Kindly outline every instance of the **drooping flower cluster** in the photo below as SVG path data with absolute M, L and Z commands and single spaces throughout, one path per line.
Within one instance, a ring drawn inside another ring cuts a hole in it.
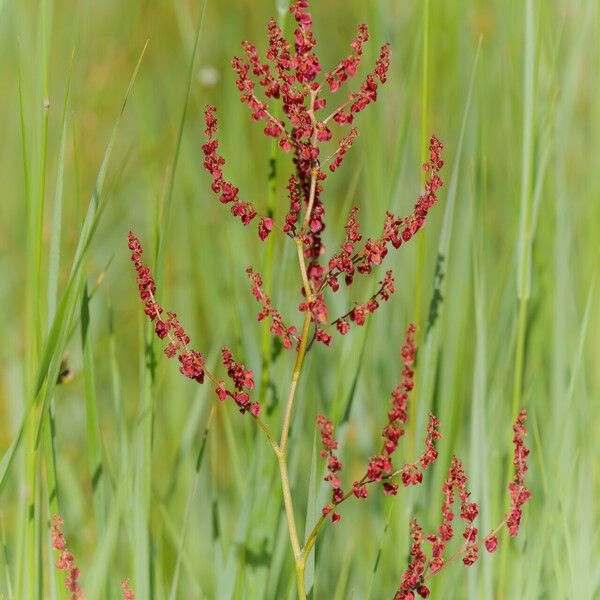
M 208 140 L 202 147 L 205 157 L 204 167 L 211 175 L 213 180 L 212 187 L 213 192 L 220 194 L 219 199 L 224 204 L 231 204 L 231 214 L 239 218 L 244 225 L 249 224 L 258 214 L 251 202 L 242 202 L 238 195 L 239 189 L 223 177 L 222 168 L 225 163 L 224 158 L 217 153 L 218 145 L 218 140 L 214 137 L 217 131 L 217 120 L 214 114 L 217 109 L 213 106 L 207 105 L 205 113 L 206 126 L 205 133 Z M 264 240 L 269 234 L 273 225 L 272 219 L 261 216 L 258 229 L 260 239 Z
M 83 591 L 78 581 L 80 570 L 75 564 L 74 557 L 67 547 L 62 528 L 64 521 L 59 515 L 54 515 L 51 530 L 52 546 L 59 554 L 55 564 L 58 569 L 66 572 L 65 587 L 71 593 L 70 600 L 77 600 L 83 597 Z
M 531 495 L 530 491 L 524 483 L 524 477 L 528 468 L 526 463 L 526 459 L 529 453 L 529 449 L 525 446 L 523 437 L 527 434 L 525 423 L 527 415 L 526 411 L 522 408 L 513 427 L 514 435 L 513 441 L 514 445 L 514 453 L 513 464 L 515 467 L 515 475 L 513 481 L 508 484 L 511 500 L 511 509 L 509 514 L 506 519 L 510 536 L 515 536 L 518 534 L 522 513 L 522 505 L 528 500 Z
M 223 401 L 228 397 L 232 398 L 243 414 L 248 411 L 257 418 L 260 412 L 260 404 L 251 401 L 247 391 L 254 387 L 253 373 L 242 365 L 235 362 L 231 353 L 226 347 L 222 349 L 223 364 L 234 385 L 234 390 L 227 389 L 223 381 L 219 381 L 206 369 L 204 357 L 198 352 L 189 348 L 190 339 L 174 313 L 168 312 L 165 320 L 163 309 L 155 298 L 156 290 L 155 282 L 148 267 L 144 265 L 141 258 L 143 251 L 140 241 L 131 231 L 129 237 L 129 248 L 132 253 L 131 258 L 137 273 L 137 280 L 140 296 L 145 305 L 145 312 L 153 323 L 156 335 L 161 339 L 168 338 L 169 342 L 163 351 L 168 358 L 178 355 L 181 374 L 201 384 L 207 375 L 215 384 L 217 396 Z
M 337 473 L 342 470 L 342 464 L 333 452 L 339 448 L 338 443 L 334 437 L 334 430 L 332 421 L 328 420 L 322 415 L 317 416 L 317 425 L 320 431 L 322 445 L 321 456 L 327 459 L 327 467 L 329 474 L 323 479 L 330 482 L 333 489 L 331 504 L 335 505 L 341 502 L 345 496 L 342 487 L 341 482 Z M 331 518 L 333 522 L 339 521 L 341 517 L 338 513 L 334 511 Z M 328 515 L 331 511 L 329 505 L 322 510 L 324 515 Z
M 278 310 L 273 307 L 269 297 L 262 288 L 262 278 L 259 273 L 255 273 L 251 267 L 248 267 L 246 271 L 252 283 L 252 294 L 261 305 L 262 309 L 258 316 L 258 321 L 261 321 L 268 317 L 271 321 L 270 332 L 274 335 L 283 338 L 283 347 L 287 349 L 292 348 L 292 338 L 299 339 L 295 335 L 297 330 L 295 326 L 287 327 L 283 322 L 281 315 Z
M 228 390 L 225 386 L 223 382 L 219 382 L 216 388 L 217 395 L 221 401 L 225 400 L 227 396 L 231 397 L 239 407 L 242 414 L 248 409 L 256 418 L 260 413 L 260 404 L 256 402 L 251 402 L 248 394 L 246 390 L 252 390 L 254 387 L 254 376 L 251 370 L 246 369 L 244 365 L 235 361 L 231 352 L 227 347 L 223 347 L 221 351 L 223 365 L 227 369 L 227 373 L 234 385 L 235 391 Z
M 204 357 L 198 352 L 188 347 L 190 340 L 185 331 L 177 319 L 175 313 L 167 312 L 167 318 L 163 319 L 163 309 L 157 301 L 155 296 L 156 292 L 156 286 L 149 267 L 145 266 L 142 260 L 143 249 L 139 240 L 131 230 L 129 236 L 129 248 L 132 253 L 131 258 L 137 273 L 136 281 L 138 285 L 140 297 L 145 305 L 145 313 L 155 325 L 155 333 L 161 339 L 168 338 L 169 342 L 164 351 L 167 358 L 172 358 L 177 355 L 181 364 L 180 371 L 183 375 L 201 384 L 205 381 Z

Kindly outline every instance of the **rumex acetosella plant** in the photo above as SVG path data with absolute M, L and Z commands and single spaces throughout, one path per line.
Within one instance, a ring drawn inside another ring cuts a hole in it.
M 296 567 L 298 596 L 305 599 L 304 567 L 326 520 L 341 521 L 340 505 L 350 498 L 364 500 L 372 487 L 380 487 L 384 494 L 395 496 L 404 487 L 420 485 L 429 466 L 437 459 L 436 441 L 441 437 L 439 420 L 429 413 L 423 452 L 413 464 L 396 459 L 396 451 L 407 424 L 409 395 L 414 387 L 415 339 L 416 325 L 409 325 L 401 351 L 401 381 L 391 394 L 387 423 L 383 426 L 379 451 L 369 458 L 361 478 L 345 486 L 333 422 L 322 415 L 316 418 L 332 496 L 303 544 L 299 538 L 288 474 L 288 437 L 297 387 L 306 354 L 315 341 L 331 347 L 335 335 L 346 335 L 354 324 L 362 327 L 369 315 L 394 294 L 394 278 L 388 269 L 374 294 L 342 314 L 331 317 L 326 298 L 361 277 L 369 277 L 390 251 L 407 242 L 421 229 L 443 183 L 441 177 L 443 144 L 433 135 L 429 142 L 429 159 L 423 166 L 428 178 L 422 192 L 408 217 L 386 212 L 380 237 L 363 239 L 357 218 L 358 208 L 351 208 L 338 248 L 328 255 L 322 238 L 326 223 L 326 205 L 323 196 L 326 179 L 340 167 L 359 134 L 353 125 L 358 114 L 377 100 L 379 89 L 386 82 L 390 61 L 390 45 L 383 45 L 374 66 L 354 92 L 335 103 L 342 86 L 356 76 L 369 35 L 367 25 L 360 25 L 349 54 L 330 71 L 324 73 L 317 55 L 308 0 L 297 0 L 290 8 L 296 23 L 291 44 L 273 18 L 269 23 L 266 61 L 261 60 L 253 43 L 243 42 L 244 56 L 232 59 L 242 103 L 247 105 L 254 120 L 264 123 L 264 134 L 277 139 L 280 150 L 293 156 L 294 171 L 288 179 L 287 213 L 281 224 L 260 213 L 252 202 L 241 200 L 238 187 L 224 173 L 225 160 L 219 153 L 216 107 L 208 105 L 205 112 L 204 166 L 212 178 L 212 190 L 245 226 L 255 221 L 261 241 L 274 234 L 286 235 L 295 244 L 299 270 L 299 312 L 304 315 L 300 328 L 293 325 L 293 316 L 282 314 L 265 291 L 261 274 L 248 266 L 251 292 L 260 307 L 258 321 L 268 320 L 270 331 L 296 357 L 279 437 L 261 419 L 261 404 L 253 398 L 254 373 L 238 362 L 226 346 L 221 351 L 224 376 L 207 366 L 204 356 L 193 347 L 176 314 L 162 309 L 152 274 L 144 262 L 141 242 L 132 231 L 128 238 L 141 299 L 157 336 L 167 342 L 163 352 L 171 359 L 177 357 L 181 374 L 201 384 L 210 381 L 220 401 L 233 401 L 241 413 L 251 417 L 266 436 L 278 462 L 290 540 Z M 454 455 L 442 488 L 441 522 L 436 532 L 427 535 L 415 519 L 410 523 L 409 559 L 405 572 L 399 575 L 394 600 L 407 600 L 430 595 L 427 581 L 459 557 L 467 567 L 477 560 L 481 544 L 490 552 L 496 551 L 499 530 L 506 526 L 511 537 L 518 534 L 523 505 L 531 495 L 524 481 L 528 451 L 524 443 L 526 412 L 522 409 L 513 427 L 515 476 L 509 484 L 510 508 L 496 528 L 481 538 L 475 523 L 480 509 L 468 490 L 468 480 L 460 460 Z M 455 505 L 464 524 L 463 541 L 452 554 L 446 553 L 454 536 Z M 276 116 L 275 104 L 279 102 L 282 119 Z

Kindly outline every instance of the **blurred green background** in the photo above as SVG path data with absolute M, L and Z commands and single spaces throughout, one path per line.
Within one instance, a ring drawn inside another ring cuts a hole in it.
M 199 387 L 178 375 L 177 366 L 146 347 L 147 333 L 126 242 L 130 227 L 141 237 L 149 262 L 161 244 L 160 301 L 180 317 L 196 346 L 214 366 L 223 343 L 260 375 L 264 353 L 275 355 L 263 390 L 266 420 L 278 431 L 294 356 L 265 349 L 264 334 L 244 271 L 247 265 L 272 273 L 272 299 L 287 321 L 300 323 L 297 267 L 291 241 L 273 233 L 272 259 L 253 228 L 244 229 L 214 197 L 202 165 L 203 105 L 217 104 L 226 173 L 262 211 L 268 206 L 271 144 L 240 103 L 229 63 L 244 38 L 265 50 L 267 18 L 285 14 L 285 2 L 233 0 L 202 3 L 194 0 L 0 1 L 0 177 L 4 199 L 0 205 L 0 295 L 4 318 L 0 333 L 0 448 L 2 456 L 0 596 L 8 598 L 62 598 L 64 585 L 49 561 L 47 514 L 60 510 L 88 598 L 118 598 L 120 580 L 128 576 L 138 598 L 294 598 L 294 574 L 275 461 L 263 437 L 230 404 L 218 405 L 209 385 Z M 393 56 L 389 79 L 376 102 L 357 119 L 361 135 L 340 170 L 325 183 L 326 244 L 332 251 L 341 240 L 348 208 L 358 204 L 363 234 L 378 236 L 386 208 L 407 215 L 420 192 L 422 142 L 435 132 L 446 146 L 445 184 L 425 230 L 383 264 L 394 271 L 398 291 L 361 330 L 310 351 L 302 377 L 290 439 L 293 495 L 301 533 L 328 498 L 321 459 L 314 461 L 314 417 L 322 411 L 335 420 L 346 486 L 359 476 L 376 447 L 401 366 L 399 352 L 407 323 L 418 315 L 420 328 L 416 401 L 416 452 L 421 448 L 426 412 L 430 407 L 443 423 L 439 459 L 422 486 L 391 499 L 373 491 L 367 501 L 345 503 L 340 524 L 325 527 L 307 576 L 314 598 L 391 598 L 407 562 L 409 519 L 415 514 L 428 532 L 438 526 L 442 496 L 439 490 L 453 452 L 463 459 L 475 500 L 482 503 L 481 532 L 497 525 L 507 507 L 507 473 L 515 407 L 529 409 L 530 485 L 533 492 L 518 539 L 501 538 L 497 555 L 485 555 L 469 570 L 456 563 L 434 579 L 433 598 L 596 598 L 600 595 L 599 510 L 600 395 L 598 290 L 594 291 L 600 236 L 599 2 L 595 0 L 331 0 L 311 3 L 321 62 L 327 70 L 346 54 L 359 22 L 368 22 L 372 35 L 361 73 L 374 62 L 380 43 L 391 41 Z M 131 77 L 147 39 L 149 43 L 116 134 L 99 200 L 99 215 L 80 262 L 72 261 L 96 182 Z M 277 153 L 276 216 L 281 221 L 288 207 L 284 186 L 291 169 L 290 157 Z M 34 453 L 35 429 L 26 418 L 20 445 L 12 447 L 24 418 L 45 405 L 52 419 Z M 369 284 L 338 293 L 331 302 L 332 316 L 370 295 Z M 64 332 L 50 329 L 58 297 L 59 313 Z M 64 357 L 71 375 L 54 385 Z M 55 456 L 57 493 L 48 459 Z

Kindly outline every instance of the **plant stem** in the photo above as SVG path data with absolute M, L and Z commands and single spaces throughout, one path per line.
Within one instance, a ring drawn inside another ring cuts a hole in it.
M 308 340 L 309 330 L 311 319 L 311 313 L 307 312 L 305 316 L 301 337 L 300 345 L 298 352 L 290 386 L 285 412 L 283 425 L 280 444 L 280 452 L 285 455 L 290 426 L 293 403 L 302 366 L 306 350 Z
M 277 456 L 279 465 L 282 485 L 282 488 L 290 538 L 295 560 L 297 565 L 302 556 L 295 520 L 287 467 L 287 461 L 285 456 L 280 450 Z
M 300 600 L 305 600 L 306 596 L 304 579 L 305 569 L 305 563 L 303 559 L 300 561 L 296 560 L 296 571 L 298 592 L 298 596 Z
M 429 95 L 429 40 L 430 0 L 425 0 L 423 16 L 423 52 L 422 75 L 421 118 L 421 163 L 423 164 L 427 161 L 428 143 L 428 117 Z M 414 323 L 418 326 L 420 325 L 423 275 L 425 253 L 424 238 L 419 235 L 418 244 L 417 272 L 415 279 L 415 304 Z M 415 445 L 416 417 L 416 395 L 415 400 L 410 403 L 409 410 L 408 433 L 408 460 L 412 462 Z M 423 186 L 427 181 L 427 173 L 423 172 Z M 415 343 L 418 344 L 419 328 L 415 334 Z

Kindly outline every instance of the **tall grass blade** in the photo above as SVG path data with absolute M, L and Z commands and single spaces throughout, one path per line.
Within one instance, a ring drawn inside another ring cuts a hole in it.
M 444 300 L 447 283 L 447 271 L 449 260 L 450 244 L 454 220 L 454 214 L 462 157 L 462 152 L 473 92 L 475 77 L 481 49 L 481 40 L 477 48 L 469 81 L 462 120 L 446 202 L 442 227 L 439 238 L 434 279 L 434 288 L 430 304 L 429 314 L 435 317 L 428 322 L 426 331 L 421 339 L 421 345 L 423 349 L 419 367 L 422 373 L 419 378 L 417 414 L 415 422 L 416 439 L 421 439 L 425 426 L 425 416 L 431 403 L 437 369 L 440 344 L 441 321 L 444 317 Z

